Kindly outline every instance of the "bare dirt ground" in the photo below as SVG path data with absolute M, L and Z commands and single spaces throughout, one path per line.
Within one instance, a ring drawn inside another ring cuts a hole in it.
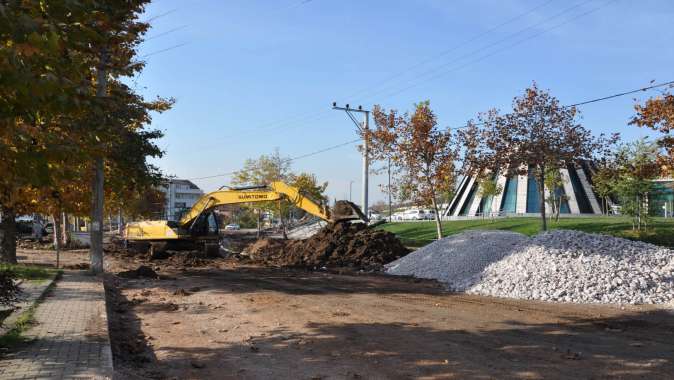
M 46 249 L 31 249 L 17 248 L 17 259 L 19 263 L 26 264 L 44 266 L 56 266 L 56 253 L 54 250 Z M 88 249 L 74 249 L 60 252 L 59 263 L 60 267 L 68 269 L 88 269 L 89 255 Z
M 223 259 L 215 260 L 206 267 L 163 266 L 124 256 L 108 257 L 110 273 L 107 277 L 111 336 L 118 378 L 245 379 L 417 379 L 516 378 L 530 379 L 672 378 L 674 371 L 674 316 L 670 312 L 644 307 L 621 309 L 614 307 L 516 301 L 446 293 L 436 283 L 374 274 L 311 272 L 257 267 Z M 112 274 L 137 267 L 147 263 L 159 273 L 159 279 L 141 278 L 121 278 Z

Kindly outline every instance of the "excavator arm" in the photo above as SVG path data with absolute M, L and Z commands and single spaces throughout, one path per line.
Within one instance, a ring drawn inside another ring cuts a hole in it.
M 182 227 L 190 227 L 199 216 L 205 212 L 217 206 L 231 204 L 274 201 L 281 199 L 285 199 L 295 206 L 302 209 L 311 214 L 327 221 L 332 221 L 330 212 L 326 207 L 312 200 L 301 194 L 299 190 L 282 182 L 274 182 L 264 187 L 249 189 L 231 189 L 215 191 L 204 195 L 196 202 L 188 212 L 183 215 L 179 223 Z M 359 216 L 350 219 L 358 218 L 362 218 Z M 341 221 L 346 218 L 340 218 Z
M 274 182 L 268 185 L 236 189 L 218 190 L 202 196 L 182 217 L 177 226 L 165 220 L 157 221 L 144 221 L 128 223 L 125 227 L 124 232 L 125 241 L 144 241 L 161 242 L 184 239 L 194 239 L 189 232 L 200 216 L 221 205 L 274 201 L 283 199 L 313 215 L 330 222 L 336 222 L 361 219 L 367 223 L 367 219 L 356 205 L 347 201 L 338 201 L 332 210 L 321 204 L 316 202 L 305 196 L 296 188 L 281 182 Z

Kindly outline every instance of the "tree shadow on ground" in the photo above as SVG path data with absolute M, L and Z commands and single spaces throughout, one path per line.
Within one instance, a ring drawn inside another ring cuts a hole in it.
M 180 378 L 242 379 L 291 378 L 384 378 L 388 379 L 445 378 L 467 379 L 478 378 L 574 379 L 583 378 L 671 379 L 674 372 L 674 333 L 669 312 L 654 311 L 607 319 L 573 319 L 562 323 L 544 324 L 523 324 L 506 320 L 502 328 L 491 330 L 440 330 L 414 324 L 396 323 L 366 323 L 360 322 L 333 324 L 308 323 L 308 334 L 279 328 L 264 336 L 252 336 L 249 340 L 239 343 L 205 344 L 201 347 L 162 347 L 169 355 L 160 364 L 170 375 Z
M 104 279 L 106 298 L 106 306 L 108 318 L 108 327 L 115 372 L 115 378 L 123 379 L 144 378 L 163 378 L 164 376 L 157 366 L 157 359 L 141 327 L 141 321 L 133 311 L 133 303 L 121 293 L 118 279 L 109 274 L 105 274 Z
M 209 268 L 194 268 L 170 274 L 162 280 L 149 280 L 145 279 L 126 281 L 127 287 L 139 289 L 152 285 L 173 291 L 177 289 L 174 285 L 176 279 L 189 282 L 191 287 L 200 287 L 204 290 L 230 294 L 263 292 L 270 291 L 280 292 L 292 295 L 315 294 L 390 294 L 403 293 L 426 294 L 442 294 L 447 293 L 444 285 L 433 280 L 425 280 L 404 276 L 391 276 L 380 273 L 359 273 L 353 270 L 332 273 L 327 271 L 311 271 L 304 269 L 280 268 L 270 268 L 249 266 L 229 269 Z

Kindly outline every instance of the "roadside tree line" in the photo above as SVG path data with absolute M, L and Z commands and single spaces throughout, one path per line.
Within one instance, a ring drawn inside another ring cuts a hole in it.
M 150 0 L 129 0 L 121 2 L 103 2 L 91 0 L 44 2 L 11 0 L 0 3 L 0 166 L 0 261 L 16 263 L 16 238 L 15 215 L 35 212 L 51 215 L 55 223 L 55 235 L 60 238 L 62 213 L 85 216 L 92 212 L 92 191 L 96 160 L 103 161 L 106 208 L 112 215 L 121 210 L 128 215 L 144 212 L 144 199 L 161 178 L 159 170 L 147 162 L 147 157 L 159 157 L 163 154 L 154 141 L 162 136 L 162 132 L 148 127 L 154 112 L 164 112 L 171 107 L 173 100 L 160 98 L 146 100 L 123 80 L 140 72 L 145 64 L 137 55 L 137 49 L 150 25 L 138 19 Z M 99 264 L 91 270 L 101 271 L 102 260 L 91 260 Z

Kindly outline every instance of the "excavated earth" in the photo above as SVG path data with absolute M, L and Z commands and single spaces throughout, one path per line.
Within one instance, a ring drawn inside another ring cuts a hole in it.
M 333 225 L 329 225 L 308 239 L 296 240 L 261 239 L 244 250 L 243 255 L 247 256 L 254 262 L 272 266 L 309 268 L 313 269 L 325 267 L 344 267 L 367 270 L 380 270 L 383 265 L 406 255 L 409 251 L 394 234 L 386 231 L 369 228 L 361 223 L 338 223 Z
M 206 267 L 184 267 L 163 262 L 112 255 L 107 260 L 106 284 L 110 333 L 117 379 L 417 379 L 670 379 L 674 369 L 674 324 L 671 312 L 651 307 L 627 307 L 622 309 L 600 305 L 553 304 L 541 302 L 502 299 L 445 292 L 440 284 L 427 280 L 358 272 L 312 271 L 245 264 L 234 258 L 213 260 Z M 152 266 L 158 277 L 114 275 L 138 269 L 139 265 Z

